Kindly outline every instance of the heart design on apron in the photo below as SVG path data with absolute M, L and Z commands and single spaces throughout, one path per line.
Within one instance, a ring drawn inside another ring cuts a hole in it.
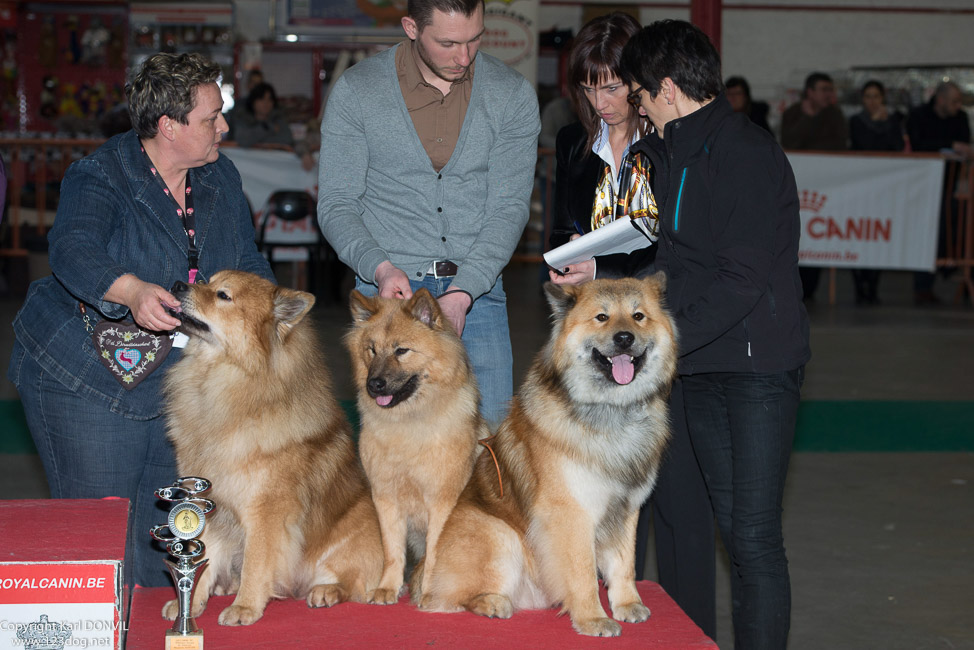
M 172 337 L 167 334 L 154 334 L 143 330 L 133 323 L 125 323 L 103 320 L 95 326 L 92 337 L 99 359 L 125 389 L 130 390 L 136 386 L 165 360 L 172 346 Z

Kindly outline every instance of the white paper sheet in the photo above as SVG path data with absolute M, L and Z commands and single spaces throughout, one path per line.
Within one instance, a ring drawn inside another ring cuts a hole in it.
M 558 269 L 590 259 L 595 256 L 619 253 L 627 253 L 650 246 L 654 242 L 639 228 L 640 222 L 646 222 L 646 218 L 634 220 L 625 215 L 602 227 L 581 236 L 544 254 L 545 262 L 553 268 Z

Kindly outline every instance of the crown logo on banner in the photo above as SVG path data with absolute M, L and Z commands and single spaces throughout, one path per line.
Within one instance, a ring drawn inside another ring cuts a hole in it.
M 25 625 L 18 625 L 17 638 L 23 641 L 24 647 L 29 650 L 64 650 L 67 639 L 71 636 L 72 632 L 69 626 L 58 622 L 49 622 L 47 614 L 41 614 L 38 621 L 32 622 Z
M 827 200 L 827 196 L 816 191 L 802 190 L 799 195 L 800 205 L 800 211 L 804 211 L 819 212 L 822 208 Z

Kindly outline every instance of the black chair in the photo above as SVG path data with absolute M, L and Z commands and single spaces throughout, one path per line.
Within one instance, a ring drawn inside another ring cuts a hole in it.
M 301 190 L 283 190 L 272 193 L 258 217 L 257 240 L 258 248 L 265 254 L 272 266 L 280 262 L 307 263 L 307 290 L 314 294 L 319 267 L 324 256 L 334 255 L 321 233 L 317 224 L 315 202 L 308 192 Z

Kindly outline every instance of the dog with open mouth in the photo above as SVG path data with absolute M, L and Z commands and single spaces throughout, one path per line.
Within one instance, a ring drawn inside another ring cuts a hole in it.
M 545 291 L 553 313 L 553 327 L 548 342 L 538 354 L 491 446 L 493 453 L 479 456 L 470 480 L 440 536 L 435 567 L 421 566 L 423 593 L 417 595 L 422 608 L 434 611 L 470 610 L 483 616 L 508 618 L 516 610 L 562 606 L 579 634 L 614 637 L 622 632 L 619 622 L 644 622 L 651 614 L 641 601 L 635 585 L 635 539 L 638 510 L 652 492 L 669 435 L 667 400 L 676 371 L 677 346 L 674 322 L 662 303 L 666 277 L 661 273 L 647 279 L 595 280 L 579 286 L 546 284 Z M 599 574 L 607 587 L 613 618 L 608 618 L 599 600 Z
M 384 552 L 384 568 L 379 585 L 367 598 L 373 604 L 394 604 L 403 588 L 408 547 L 415 558 L 425 557 L 426 566 L 436 565 L 437 539 L 472 471 L 480 440 L 490 434 L 479 410 L 479 392 L 474 373 L 462 342 L 428 290 L 423 287 L 406 300 L 365 296 L 357 291 L 351 293 L 350 302 L 353 324 L 345 339 L 351 358 L 361 424 L 359 450 L 378 514 Z M 410 591 L 422 591 L 415 579 L 410 585 Z
M 166 373 L 165 388 L 168 434 L 174 446 L 180 476 L 203 476 L 213 483 L 209 496 L 216 504 L 201 535 L 209 563 L 200 575 L 193 598 L 192 615 L 199 616 L 212 594 L 236 593 L 236 598 L 218 617 L 221 625 L 249 625 L 261 618 L 271 598 L 303 597 L 311 607 L 329 606 L 348 600 L 362 602 L 378 583 L 382 568 L 382 547 L 377 516 L 355 448 L 349 422 L 331 388 L 331 381 L 309 313 L 315 300 L 312 294 L 277 286 L 255 275 L 239 271 L 220 271 L 206 284 L 177 283 L 171 291 L 182 303 L 173 312 L 190 338 L 181 359 Z M 173 620 L 178 610 L 176 600 L 168 602 L 162 616 Z

